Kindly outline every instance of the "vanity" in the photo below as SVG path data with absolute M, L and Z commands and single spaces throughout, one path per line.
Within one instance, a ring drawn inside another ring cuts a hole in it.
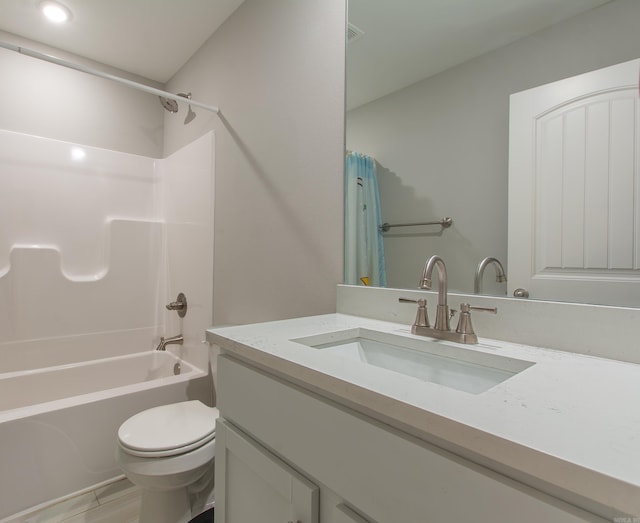
M 512 307 L 537 307 L 541 304 L 477 296 L 476 305 L 498 305 L 498 317 L 474 317 L 479 344 L 467 345 L 410 334 L 416 305 L 398 304 L 399 297 L 434 299 L 425 292 L 340 287 L 336 314 L 208 330 L 207 341 L 219 347 L 217 387 L 220 416 L 216 436 L 216 509 L 218 521 L 349 522 L 439 522 L 450 521 L 555 523 L 633 521 L 640 516 L 640 414 L 630 406 L 640 395 L 640 364 L 600 357 L 587 347 L 593 340 L 574 338 L 584 354 L 521 343 L 484 337 L 501 331 L 495 325 L 516 314 Z M 539 315 L 541 337 L 556 327 Z M 570 328 L 572 311 L 555 320 Z M 603 315 L 616 313 L 600 306 Z

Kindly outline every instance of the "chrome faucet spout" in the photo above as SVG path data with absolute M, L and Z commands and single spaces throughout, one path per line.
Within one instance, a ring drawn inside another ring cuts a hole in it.
M 450 325 L 449 321 L 450 317 L 449 310 L 447 303 L 447 273 L 445 263 L 441 257 L 434 255 L 429 258 L 425 264 L 423 274 L 419 286 L 422 289 L 432 289 L 432 274 L 435 267 L 438 273 L 438 301 L 434 329 L 446 331 L 450 330 Z
M 488 265 L 493 264 L 495 268 L 496 276 L 496 282 L 500 283 L 508 281 L 503 267 L 500 261 L 494 257 L 486 257 L 478 264 L 474 279 L 474 293 L 478 294 L 482 293 L 482 284 L 484 271 Z
M 156 350 L 165 351 L 167 345 L 174 344 L 183 345 L 184 341 L 182 334 L 180 334 L 175 336 L 167 338 L 161 336 L 160 342 L 156 348 Z

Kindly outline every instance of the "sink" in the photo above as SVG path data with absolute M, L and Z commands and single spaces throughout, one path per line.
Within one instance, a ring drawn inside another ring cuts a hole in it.
M 361 328 L 357 328 L 290 340 L 321 351 L 331 357 L 338 357 L 385 369 L 400 374 L 473 394 L 482 393 L 533 365 L 535 363 L 462 347 L 457 344 L 440 340 L 425 339 Z M 482 345 L 478 346 L 495 350 L 498 346 Z

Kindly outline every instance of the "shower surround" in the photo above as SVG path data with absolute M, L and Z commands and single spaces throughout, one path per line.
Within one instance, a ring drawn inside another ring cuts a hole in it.
M 0 462 L 16 464 L 0 470 L 0 522 L 30 508 L 109 481 L 120 475 L 112 457 L 118 425 L 135 410 L 195 396 L 211 404 L 211 380 L 208 375 L 208 347 L 200 343 L 211 320 L 213 233 L 213 133 L 209 133 L 165 159 L 156 159 L 0 130 L 0 356 L 0 384 L 9 387 L 16 398 L 0 409 Z M 174 373 L 158 372 L 158 362 L 151 352 L 161 335 L 185 335 L 185 345 L 171 348 L 172 354 L 196 367 L 190 372 Z M 131 354 L 146 352 L 147 371 L 142 366 L 133 383 L 120 380 Z M 187 294 L 190 313 L 182 320 L 163 306 L 174 300 L 179 291 Z M 64 398 L 50 388 L 57 374 L 70 385 Z M 113 373 L 113 380 L 96 379 L 94 362 L 103 364 L 103 374 Z

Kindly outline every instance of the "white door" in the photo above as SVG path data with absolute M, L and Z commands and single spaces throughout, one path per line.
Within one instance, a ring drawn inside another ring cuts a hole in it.
M 510 295 L 517 287 L 528 290 L 531 298 L 589 303 L 640 306 L 640 181 L 638 177 L 638 127 L 640 123 L 638 104 L 639 59 L 553 83 L 512 95 L 510 110 L 508 276 Z
M 302 476 L 260 445 L 223 420 L 218 420 L 216 427 L 216 521 L 223 523 L 319 523 L 319 488 Z

